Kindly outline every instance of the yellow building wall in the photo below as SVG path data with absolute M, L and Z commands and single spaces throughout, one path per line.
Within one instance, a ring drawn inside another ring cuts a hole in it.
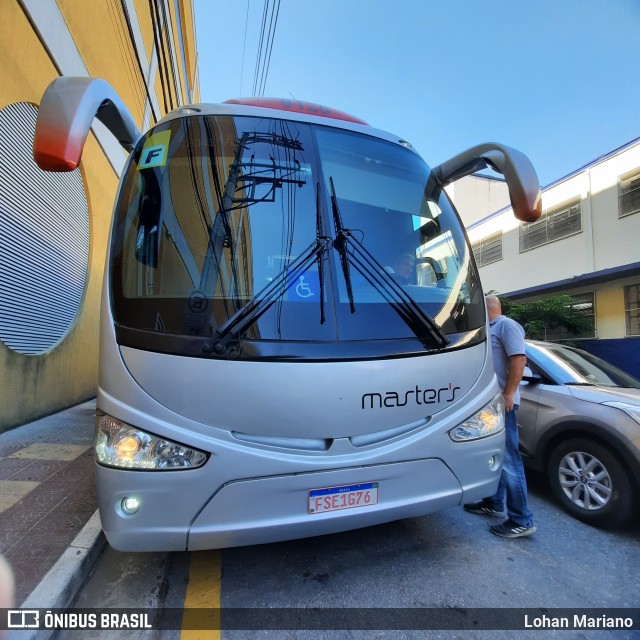
M 98 331 L 101 287 L 112 205 L 117 183 L 117 177 L 94 138 L 90 136 L 86 144 L 81 167 L 88 203 L 91 235 L 86 289 L 83 301 L 73 325 L 65 339 L 55 348 L 41 356 L 27 356 L 14 352 L 0 342 L 0 431 L 83 401 L 94 396 L 97 384 Z M 3 0 L 0 24 L 0 58 L 4 61 L 3 78 L 0 84 L 0 109 L 15 102 L 26 102 L 38 105 L 45 89 L 58 74 L 48 55 L 17 2 L 13 0 Z
M 189 102 L 187 95 L 187 80 L 184 75 L 183 56 L 179 43 L 180 42 L 178 26 L 178 20 L 175 11 L 175 5 L 170 2 L 170 9 L 173 41 L 176 43 L 176 65 L 178 69 L 180 104 L 185 104 Z
M 195 85 L 195 81 L 197 58 L 197 51 L 195 39 L 196 35 L 193 27 L 194 23 L 194 17 L 192 7 L 190 3 L 180 3 L 180 10 L 184 41 L 185 57 L 188 76 L 189 89 L 193 90 Z M 199 96 L 193 95 L 193 102 L 199 102 Z
M 86 142 L 80 167 L 88 203 L 90 235 L 89 259 L 85 293 L 73 325 L 63 340 L 49 352 L 36 356 L 26 356 L 13 351 L 0 342 L 0 432 L 94 397 L 97 389 L 99 317 L 103 275 L 113 204 L 119 178 L 91 133 Z M 145 88 L 120 2 L 113 0 L 55 0 L 89 74 L 106 80 L 116 90 L 141 126 L 146 102 Z M 38 105 L 47 86 L 59 74 L 49 54 L 17 0 L 0 0 L 0 57 L 3 69 L 0 84 L 0 108 L 16 102 L 26 102 Z M 143 69 L 147 67 L 154 45 L 149 3 L 145 0 L 133 0 L 146 51 Z M 189 39 L 191 50 L 196 51 L 191 19 L 183 29 L 185 38 Z M 161 86 L 157 75 L 151 86 L 164 113 Z M 190 0 L 185 0 L 188 15 L 192 10 Z
M 146 58 L 147 64 L 150 62 L 154 45 L 153 27 L 151 17 L 149 10 L 149 0 L 134 0 L 134 5 L 136 12 L 146 51 Z
M 80 52 L 90 76 L 102 78 L 113 87 L 128 107 L 140 127 L 142 123 L 146 96 L 132 44 L 129 36 L 120 2 L 88 2 L 84 0 L 57 0 L 58 5 Z
M 158 69 L 155 76 L 155 83 L 154 83 L 156 94 L 158 97 L 158 102 L 160 109 L 163 115 L 165 113 L 162 88 L 162 84 L 161 79 L 160 72 Z M 169 105 L 166 106 L 169 108 Z
M 597 290 L 596 295 L 596 317 L 597 337 L 603 339 L 618 338 L 625 334 L 624 290 L 620 285 L 607 287 Z

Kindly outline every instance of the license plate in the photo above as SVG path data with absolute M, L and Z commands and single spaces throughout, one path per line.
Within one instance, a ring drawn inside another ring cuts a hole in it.
M 308 513 L 313 514 L 339 510 L 363 507 L 368 507 L 378 503 L 378 482 L 367 483 L 326 488 L 311 490 L 308 494 Z

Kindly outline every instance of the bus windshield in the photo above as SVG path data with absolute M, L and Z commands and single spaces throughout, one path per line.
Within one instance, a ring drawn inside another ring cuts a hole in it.
M 349 357 L 345 344 L 373 355 L 420 352 L 433 345 L 420 334 L 429 331 L 469 342 L 485 324 L 483 298 L 472 256 L 458 218 L 440 187 L 430 177 L 430 169 L 416 153 L 392 142 L 347 130 L 281 119 L 204 115 L 175 118 L 159 125 L 140 140 L 126 170 L 117 205 L 111 253 L 111 285 L 116 331 L 120 344 L 173 353 L 198 354 L 199 346 L 232 328 L 239 330 L 231 336 L 243 346 L 234 351 L 235 357 L 318 357 L 317 345 L 343 345 L 340 353 Z M 427 316 L 430 322 L 416 322 L 410 309 Z

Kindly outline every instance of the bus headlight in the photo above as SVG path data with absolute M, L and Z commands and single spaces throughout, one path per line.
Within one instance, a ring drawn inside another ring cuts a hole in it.
M 502 431 L 505 425 L 504 416 L 504 402 L 502 394 L 498 394 L 491 402 L 475 414 L 453 429 L 449 431 L 449 435 L 452 440 L 456 442 L 461 442 L 474 440 L 494 435 Z
M 169 470 L 195 468 L 203 465 L 207 459 L 207 454 L 203 452 L 148 433 L 106 415 L 97 417 L 95 450 L 98 462 L 105 465 L 127 469 L 144 470 Z

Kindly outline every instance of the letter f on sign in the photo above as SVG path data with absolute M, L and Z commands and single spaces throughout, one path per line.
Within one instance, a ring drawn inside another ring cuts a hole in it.
M 147 139 L 140 154 L 137 169 L 143 169 L 162 166 L 166 165 L 171 134 L 171 130 L 166 130 L 152 135 Z
M 163 144 L 158 146 L 150 147 L 143 149 L 138 167 L 141 168 L 148 168 L 165 165 L 166 159 L 166 148 Z

